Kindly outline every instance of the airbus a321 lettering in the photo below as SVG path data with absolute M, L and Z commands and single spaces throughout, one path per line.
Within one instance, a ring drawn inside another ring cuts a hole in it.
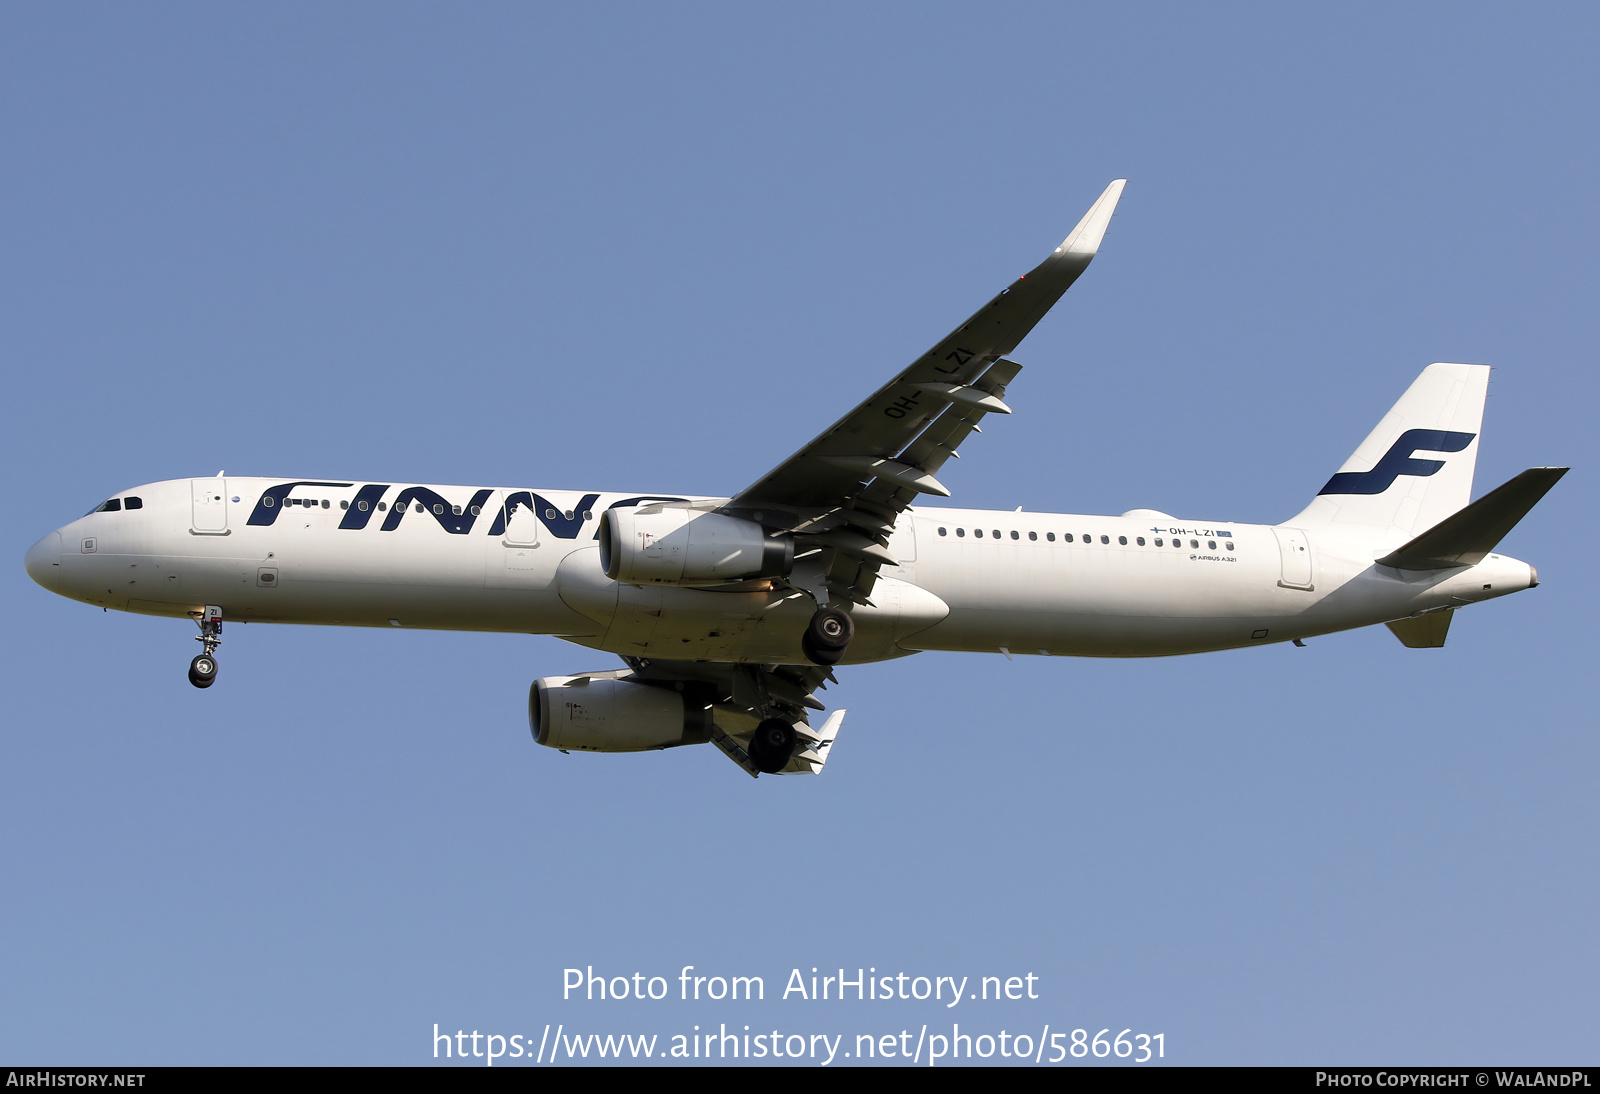
M 1567 469 L 1537 467 L 1470 501 L 1489 369 L 1479 364 L 1430 364 L 1302 512 L 1275 526 L 1188 519 L 1144 509 L 1108 516 L 970 510 L 912 504 L 923 496 L 950 497 L 935 475 L 987 417 L 1011 413 L 1004 399 L 1021 366 L 1007 356 L 1091 263 L 1124 187 L 1113 181 L 1056 251 L 810 443 L 732 498 L 539 489 L 218 476 L 157 482 L 126 489 L 32 546 L 25 569 L 45 589 L 108 609 L 195 620 L 203 648 L 188 670 L 196 688 L 214 684 L 223 620 L 550 634 L 621 658 L 625 667 L 538 679 L 529 690 L 529 721 L 537 743 L 565 751 L 627 752 L 710 742 L 750 774 L 820 772 L 839 733 L 844 710 L 810 725 L 834 668 L 938 650 L 1057 656 L 1137 657 L 1184 654 L 1287 641 L 1383 623 L 1408 647 L 1441 647 L 1456 609 L 1537 586 L 1536 570 L 1494 548 Z

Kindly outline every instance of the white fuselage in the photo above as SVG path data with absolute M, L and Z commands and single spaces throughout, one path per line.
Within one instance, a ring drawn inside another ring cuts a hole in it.
M 816 605 L 794 588 L 755 581 L 723 589 L 620 585 L 603 574 L 595 541 L 598 516 L 611 505 L 640 503 L 640 495 L 349 482 L 217 477 L 154 483 L 123 492 L 142 507 L 92 513 L 44 537 L 27 555 L 28 572 L 51 591 L 106 608 L 183 617 L 220 605 L 225 620 L 555 634 L 592 648 L 630 656 L 762 663 L 802 662 L 798 638 Z M 1146 511 L 1109 517 L 919 507 L 902 515 L 888 547 L 900 565 L 884 568 L 868 604 L 854 609 L 858 632 L 846 661 L 865 662 L 936 649 L 1079 656 L 1150 656 L 1189 653 L 1295 639 L 1460 606 L 1536 585 L 1531 566 L 1494 554 L 1475 566 L 1409 574 L 1373 564 L 1393 545 L 1361 542 L 1291 528 L 1182 520 Z M 504 503 L 522 499 L 508 522 Z

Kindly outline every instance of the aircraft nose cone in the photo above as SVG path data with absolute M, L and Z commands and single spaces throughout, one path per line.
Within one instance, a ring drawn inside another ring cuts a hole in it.
M 62 549 L 62 539 L 59 530 L 48 534 L 37 542 L 27 551 L 24 562 L 26 572 L 37 583 L 48 590 L 55 591 L 61 574 L 60 561 Z

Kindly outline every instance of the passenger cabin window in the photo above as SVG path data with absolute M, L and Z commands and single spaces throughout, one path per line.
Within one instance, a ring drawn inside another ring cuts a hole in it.
M 1136 544 L 1140 546 L 1146 545 L 1146 540 L 1142 536 L 1136 538 Z
M 1119 536 L 1118 541 L 1119 545 L 1127 545 L 1127 536 Z
M 1038 538 L 1037 532 L 1031 531 L 1028 533 L 1030 541 L 1036 541 Z
M 957 528 L 956 533 L 957 537 L 965 537 L 965 530 L 962 528 Z
M 1156 537 L 1153 542 L 1155 547 L 1164 547 L 1165 545 L 1164 539 L 1160 537 Z
M 984 533 L 982 529 L 975 529 L 973 535 L 977 538 L 982 538 Z
M 1198 549 L 1199 545 L 1198 540 L 1191 540 L 1190 545 L 1191 549 Z
M 1235 545 L 1233 541 L 1227 541 L 1225 544 L 1226 549 L 1231 552 L 1235 550 Z
M 942 526 L 938 528 L 938 534 L 941 536 L 947 536 L 947 528 Z
M 1010 533 L 1010 537 L 1014 540 L 1020 539 L 1018 531 L 1012 530 Z
M 1106 535 L 1100 535 L 1100 542 L 1103 544 L 1109 544 L 1109 537 Z
M 1051 542 L 1055 541 L 1056 537 L 1055 533 L 1049 532 L 1046 536 L 1047 540 Z M 1070 535 L 1068 539 L 1070 542 Z

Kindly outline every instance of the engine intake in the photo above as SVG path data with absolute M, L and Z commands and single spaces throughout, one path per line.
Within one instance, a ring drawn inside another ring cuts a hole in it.
M 793 565 L 794 545 L 791 535 L 769 536 L 758 523 L 721 514 L 698 512 L 683 506 L 654 505 L 607 510 L 599 530 L 600 561 L 608 578 L 636 585 L 657 583 L 686 586 L 714 585 L 753 579 L 787 576 Z
M 529 693 L 529 723 L 536 743 L 558 749 L 603 752 L 626 752 L 658 749 L 709 740 L 706 710 L 685 705 L 684 695 L 678 691 L 614 678 L 611 673 L 588 676 L 557 676 L 534 680 Z

